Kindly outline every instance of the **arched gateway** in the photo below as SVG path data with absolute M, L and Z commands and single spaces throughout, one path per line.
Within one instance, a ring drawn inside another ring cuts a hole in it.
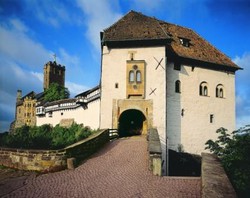
M 120 136 L 127 136 L 136 135 L 140 135 L 146 130 L 147 126 L 147 122 L 146 118 L 142 112 L 138 110 L 134 109 L 130 109 L 125 111 L 120 115 L 118 122 L 118 131 Z
M 138 100 L 132 100 L 120 99 L 118 100 L 114 99 L 113 101 L 112 122 L 112 128 L 114 129 L 118 129 L 119 133 L 119 135 L 124 136 L 137 135 L 142 134 L 146 135 L 149 128 L 152 128 L 153 124 L 153 104 L 152 100 L 142 100 L 144 99 Z

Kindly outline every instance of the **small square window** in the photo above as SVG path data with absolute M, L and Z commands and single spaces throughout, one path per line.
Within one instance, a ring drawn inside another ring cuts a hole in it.
M 210 123 L 213 123 L 214 121 L 214 114 L 210 114 Z
M 181 64 L 179 62 L 175 62 L 174 65 L 174 70 L 176 70 L 180 71 L 181 69 Z
M 118 88 L 119 86 L 119 84 L 117 83 L 115 83 L 115 88 Z

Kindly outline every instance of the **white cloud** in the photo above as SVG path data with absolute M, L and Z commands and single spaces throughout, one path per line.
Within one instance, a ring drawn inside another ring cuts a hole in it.
M 85 20 L 85 23 L 87 27 L 87 30 L 86 35 L 95 48 L 95 49 L 99 51 L 100 49 L 100 32 L 107 28 L 112 24 L 122 17 L 122 14 L 117 12 L 116 7 L 117 6 L 116 1 L 112 0 L 113 1 L 105 0 L 100 1 L 98 0 L 90 0 L 92 1 L 86 0 L 77 0 L 78 6 L 80 7 L 87 17 Z
M 80 62 L 78 57 L 73 55 L 70 55 L 65 49 L 61 48 L 59 50 L 59 54 L 60 52 L 58 59 L 59 57 L 59 61 L 63 63 L 63 64 L 67 66 L 72 67 L 79 65 L 79 61 Z
M 0 26 L 0 36 L 1 40 L 0 45 L 0 53 L 4 56 L 15 61 L 16 62 L 33 68 L 39 66 L 39 67 L 45 63 L 48 58 L 53 53 L 49 51 L 44 48 L 40 43 L 36 42 L 30 38 L 27 34 L 28 33 L 28 29 L 20 20 L 16 19 L 10 19 L 12 20 L 6 22 L 5 27 L 4 25 Z
M 2 132 L 9 131 L 10 123 L 9 121 L 4 121 L 0 120 L 0 134 Z
M 250 102 L 249 98 L 250 94 L 250 82 L 249 78 L 250 74 L 250 52 L 246 52 L 240 57 L 241 56 L 236 56 L 233 61 L 238 65 L 243 68 L 243 71 L 240 71 L 236 72 L 236 106 L 237 124 L 237 128 L 238 128 L 247 124 L 250 124 Z
M 173 0 L 128 0 L 130 6 L 133 10 L 142 12 L 142 13 L 150 16 L 154 16 L 160 19 L 165 20 L 173 21 L 177 21 L 183 16 L 184 16 L 188 9 L 190 12 L 190 8 L 196 7 L 196 11 L 201 15 L 198 16 L 202 16 L 205 14 L 206 10 L 204 5 L 204 1 L 193 1 Z M 157 16 L 160 16 L 164 18 L 160 18 Z
M 10 23 L 13 25 L 14 29 L 15 29 L 20 32 L 27 32 L 28 30 L 28 29 L 19 19 L 13 18 L 15 19 L 10 19 Z
M 38 18 L 43 23 L 52 25 L 54 27 L 58 27 L 62 25 L 64 23 L 70 23 L 75 22 L 71 19 L 74 18 L 69 14 L 74 14 L 74 12 L 69 12 L 66 7 L 65 2 L 61 1 L 53 0 L 39 1 L 35 1 L 25 0 L 23 6 L 24 6 L 26 11 L 28 11 L 34 16 Z
M 236 129 L 240 129 L 238 128 L 243 127 L 250 124 L 250 115 L 244 115 L 246 116 L 242 116 L 236 119 L 236 124 L 237 122 L 236 126 Z
M 65 76 L 66 81 L 69 79 L 74 79 L 75 82 L 81 82 L 85 80 L 89 71 L 88 69 L 83 67 L 84 63 L 84 61 L 81 61 L 78 56 L 71 54 L 68 53 L 65 49 L 61 48 L 59 50 L 59 54 L 57 60 L 58 63 L 63 63 L 66 69 Z M 72 97 L 72 94 L 71 95 Z
M 0 103 L 0 109 L 3 109 L 6 116 L 9 115 L 11 116 L 9 117 L 14 117 L 15 108 L 13 108 L 15 105 L 15 99 L 16 99 L 15 95 L 11 95 L 10 93 L 3 91 L 5 90 L 0 90 L 0 96 L 1 94 Z M 1 111 L 1 114 L 3 114 L 3 111 Z
M 69 81 L 65 81 L 67 82 L 65 83 L 67 88 L 69 89 L 71 98 L 78 94 L 83 92 L 89 89 L 89 87 L 82 85 L 77 84 Z
M 159 9 L 160 11 L 162 8 L 163 3 L 164 5 L 165 0 L 154 0 L 156 1 L 148 0 L 129 0 L 130 4 L 134 6 L 133 7 L 137 10 L 143 11 L 146 12 L 152 12 L 152 13 Z M 175 0 L 175 4 L 176 2 L 176 0 Z
M 31 75 L 35 76 L 42 84 L 44 79 L 43 73 L 35 72 L 31 72 Z
M 241 56 L 237 56 L 233 59 L 233 63 L 234 62 L 238 65 L 243 68 L 243 71 L 240 71 L 238 75 L 237 73 L 238 78 L 244 79 L 242 80 L 247 80 L 249 78 L 250 70 L 250 52 L 246 52 L 240 57 Z
M 38 77 L 31 71 L 25 70 L 19 66 L 19 65 L 12 61 L 6 59 L 1 56 L 0 57 L 0 66 L 1 64 L 0 71 L 0 90 L 6 92 L 10 94 L 15 95 L 17 89 L 23 89 L 24 87 L 24 91 L 29 92 L 27 91 L 32 90 L 36 91 L 41 90 L 42 84 Z
M 40 78 L 40 74 L 32 71 L 25 70 L 15 63 L 0 56 L 0 96 L 1 94 L 0 101 L 0 132 L 7 130 L 11 121 L 13 121 L 15 116 L 15 111 L 16 93 L 19 88 L 23 91 L 23 95 L 25 95 L 31 91 L 36 91 L 34 92 L 38 93 L 42 91 L 42 83 L 39 78 Z M 5 75 L 8 74 L 10 75 Z

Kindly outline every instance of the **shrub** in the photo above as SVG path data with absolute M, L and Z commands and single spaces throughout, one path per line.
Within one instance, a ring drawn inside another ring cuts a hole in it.
M 206 149 L 208 149 L 213 153 L 217 155 L 221 160 L 223 166 L 239 197 L 247 197 L 250 193 L 250 136 L 250 126 L 242 128 L 234 132 L 233 131 L 231 136 L 227 133 L 227 129 L 221 128 L 216 131 L 219 135 L 217 141 L 209 140 L 206 143 L 207 146 Z
M 0 136 L 0 146 L 16 148 L 37 149 L 58 149 L 63 148 L 70 145 L 91 135 L 92 131 L 90 128 L 74 123 L 68 128 L 62 127 L 58 125 L 53 128 L 49 125 L 35 126 L 31 127 L 27 126 L 23 126 L 19 128 L 18 127 L 12 135 L 7 133 Z
M 190 176 L 194 177 L 195 176 L 199 177 L 201 174 L 201 156 L 188 153 L 181 152 L 177 152 L 173 150 L 169 149 L 169 175 L 172 176 Z
M 39 127 L 35 126 L 30 128 L 29 135 L 31 142 L 30 140 L 31 144 L 30 147 L 36 149 L 51 148 L 52 134 L 51 136 L 52 127 L 49 125 L 43 125 Z

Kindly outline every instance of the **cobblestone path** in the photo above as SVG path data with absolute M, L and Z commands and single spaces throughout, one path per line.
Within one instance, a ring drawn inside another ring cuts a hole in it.
M 46 174 L 38 176 L 33 176 L 27 177 L 20 185 L 20 180 L 11 180 L 6 187 L 14 189 L 3 196 L 4 197 L 10 197 L 27 198 L 31 197 L 38 198 L 42 197 L 46 198 L 55 197 L 73 197 L 109 198 L 129 197 L 133 198 L 142 197 L 154 198 L 155 197 L 168 197 L 172 198 L 177 197 L 201 197 L 201 183 L 200 178 L 183 178 L 161 177 L 155 176 L 148 170 L 147 153 L 147 143 L 144 137 L 137 137 L 119 139 L 109 143 L 99 152 L 94 155 L 80 166 L 74 170 L 67 170 L 55 173 Z

